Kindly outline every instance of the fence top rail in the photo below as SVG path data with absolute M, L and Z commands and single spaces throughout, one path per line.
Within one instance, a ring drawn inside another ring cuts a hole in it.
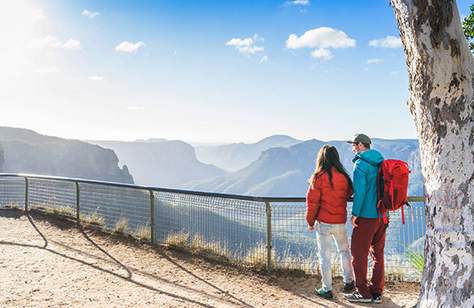
M 66 177 L 42 175 L 22 173 L 0 173 L 0 178 L 4 178 L 13 177 L 29 179 L 39 179 L 57 181 L 63 181 L 77 183 L 101 185 L 113 187 L 138 189 L 156 192 L 175 193 L 182 194 L 229 199 L 234 199 L 238 200 L 262 202 L 306 202 L 306 197 L 265 197 L 241 195 L 217 193 L 177 189 L 140 185 L 105 181 Z M 425 198 L 422 196 L 411 196 L 407 198 L 409 202 L 424 202 Z M 352 198 L 347 201 L 351 202 Z

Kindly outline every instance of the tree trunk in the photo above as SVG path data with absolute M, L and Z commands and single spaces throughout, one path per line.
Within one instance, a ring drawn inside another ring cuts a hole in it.
M 427 197 L 427 232 L 425 242 L 425 263 L 419 300 L 419 307 L 474 307 L 474 143 L 473 58 L 462 31 L 459 13 L 454 0 L 391 0 L 398 24 L 405 50 L 409 76 L 409 96 L 408 105 L 415 122 L 420 141 L 420 150 Z

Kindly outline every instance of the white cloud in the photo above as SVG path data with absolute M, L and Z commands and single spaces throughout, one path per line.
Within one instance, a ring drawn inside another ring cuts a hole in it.
M 96 16 L 100 16 L 100 14 L 101 13 L 97 12 L 90 11 L 86 9 L 82 11 L 81 15 L 92 19 L 93 18 L 98 17 Z
M 306 6 L 310 4 L 310 1 L 308 0 L 293 0 L 289 2 L 294 5 L 301 5 Z
M 63 49 L 70 50 L 75 50 L 80 49 L 80 41 L 72 39 L 70 39 L 65 42 L 61 41 L 57 37 L 49 35 L 44 37 L 40 38 L 33 39 L 30 43 L 30 47 L 38 49 L 43 48 Z
M 310 56 L 327 60 L 332 58 L 333 56 L 329 49 L 348 48 L 356 47 L 356 41 L 348 36 L 347 34 L 342 31 L 328 27 L 320 27 L 307 31 L 301 36 L 298 37 L 296 34 L 290 34 L 286 42 L 286 47 L 290 49 L 309 48 L 314 48 L 314 49 Z
M 368 45 L 372 47 L 385 48 L 400 48 L 402 47 L 402 43 L 399 37 L 387 35 L 387 37 L 379 39 L 371 40 Z
M 267 57 L 266 55 L 262 57 L 259 62 L 260 64 L 268 62 L 268 55 Z
M 367 60 L 367 64 L 379 64 L 383 63 L 383 60 L 378 58 L 373 58 L 375 59 L 369 59 Z
M 334 57 L 332 53 L 329 49 L 321 48 L 320 48 L 312 51 L 311 54 L 312 57 L 324 60 L 329 60 L 333 58 Z
M 263 46 L 259 46 L 255 45 L 260 41 L 263 42 L 264 39 L 255 34 L 253 37 L 245 38 L 233 38 L 225 43 L 227 44 L 225 45 L 234 47 L 241 53 L 249 55 L 264 51 L 264 47 Z
M 306 47 L 313 48 L 344 48 L 355 47 L 356 41 L 348 36 L 345 32 L 327 27 L 321 27 L 319 28 L 313 29 L 305 32 L 302 36 L 299 37 L 295 34 L 291 34 L 286 42 L 286 47 L 292 49 L 302 48 Z
M 115 47 L 115 49 L 116 51 L 121 52 L 131 53 L 135 53 L 141 48 L 146 46 L 146 44 L 145 43 L 141 41 L 134 43 L 126 41 L 124 41 Z
M 57 68 L 55 67 L 46 67 L 38 69 L 34 72 L 39 73 L 50 73 L 57 72 Z
M 67 40 L 62 46 L 62 48 L 70 50 L 79 49 L 80 49 L 80 41 L 72 39 Z
M 89 80 L 96 81 L 103 81 L 104 79 L 104 77 L 102 76 L 92 75 L 94 76 L 89 76 Z

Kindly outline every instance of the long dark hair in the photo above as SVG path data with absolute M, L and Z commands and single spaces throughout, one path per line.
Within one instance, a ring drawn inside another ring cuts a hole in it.
M 320 150 L 317 157 L 315 170 L 309 180 L 309 183 L 312 185 L 316 177 L 317 177 L 323 173 L 326 172 L 328 175 L 331 187 L 333 187 L 332 178 L 332 169 L 333 167 L 340 173 L 345 176 L 351 188 L 352 188 L 352 181 L 347 172 L 340 161 L 339 155 L 337 150 L 334 146 L 328 145 L 324 145 Z

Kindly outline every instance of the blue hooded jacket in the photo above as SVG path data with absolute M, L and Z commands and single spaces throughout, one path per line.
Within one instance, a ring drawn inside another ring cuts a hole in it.
M 384 159 L 382 155 L 378 151 L 371 149 L 357 154 L 353 160 L 354 164 L 353 175 L 354 197 L 352 212 L 353 216 L 368 218 L 378 218 L 377 203 L 377 176 L 379 167 Z

